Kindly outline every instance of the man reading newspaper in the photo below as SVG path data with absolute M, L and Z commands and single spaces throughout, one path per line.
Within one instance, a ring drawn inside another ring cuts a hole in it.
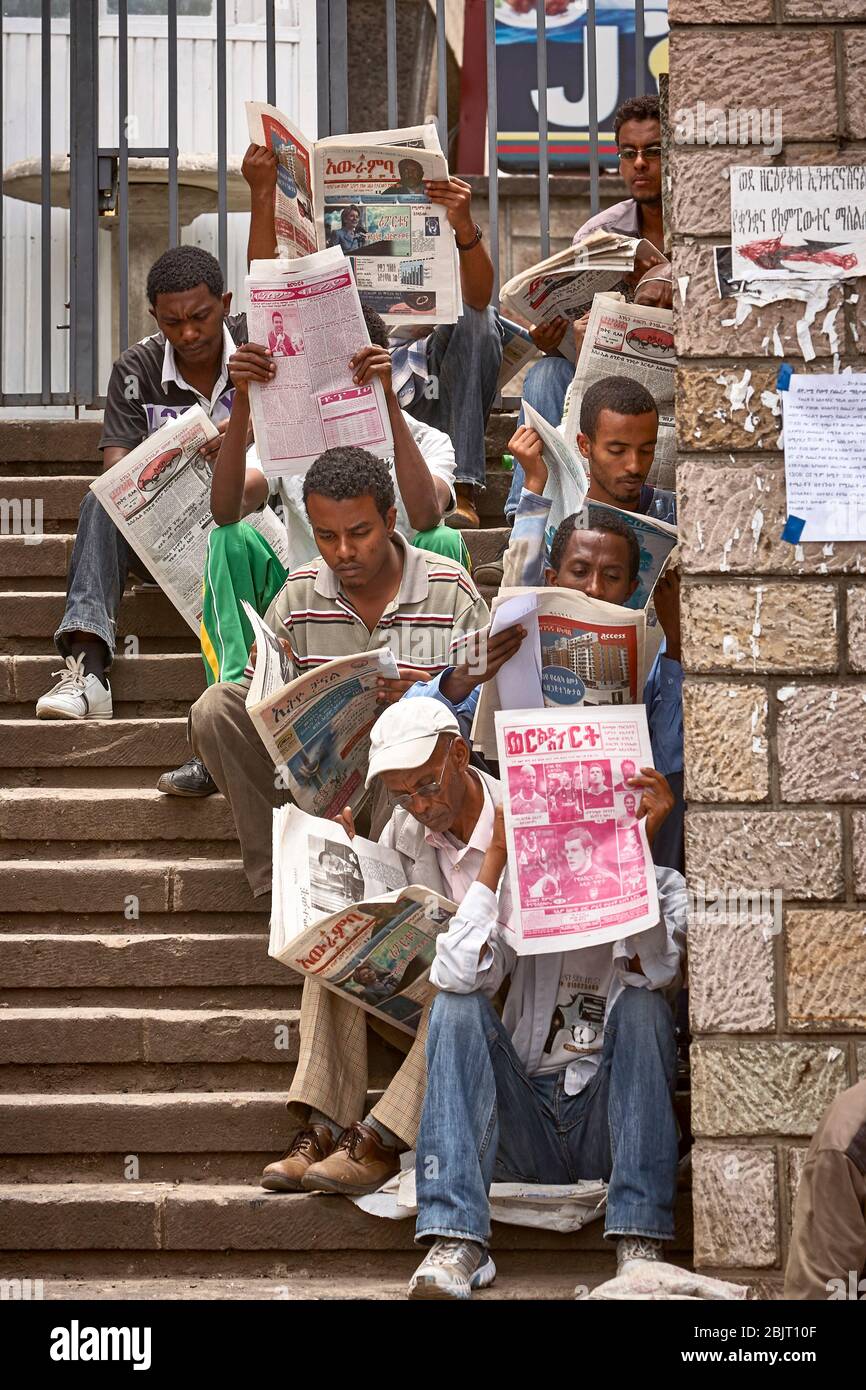
M 647 254 L 636 261 L 635 302 L 658 307 L 672 307 L 670 265 L 665 258 L 662 201 L 661 129 L 658 96 L 649 95 L 626 100 L 614 115 L 614 131 L 619 160 L 619 171 L 630 196 L 588 219 L 574 235 L 575 246 L 595 230 L 614 231 L 643 238 Z M 566 332 L 573 333 L 578 357 L 589 318 L 588 312 L 572 325 L 562 318 L 532 329 L 533 340 L 545 356 L 529 370 L 524 382 L 523 397 L 550 422 L 558 427 L 562 418 L 566 394 L 574 374 L 571 362 L 558 351 Z M 516 462 L 514 479 L 505 510 L 510 519 L 515 514 L 523 481 Z
M 633 574 L 626 570 L 623 542 L 595 527 L 581 532 L 575 515 L 565 519 L 555 533 L 546 565 L 546 526 L 552 502 L 543 495 L 548 473 L 543 457 L 543 442 L 535 431 L 522 425 L 509 442 L 509 450 L 523 463 L 524 483 L 504 565 L 505 586 L 551 584 L 576 589 L 607 602 L 623 603 L 637 585 L 638 542 L 631 547 Z M 589 463 L 589 489 L 586 499 L 642 514 L 666 511 L 665 520 L 675 520 L 674 494 L 647 487 L 645 480 L 653 455 L 658 416 L 653 398 L 645 388 L 627 378 L 609 377 L 595 383 L 585 394 L 581 409 L 579 447 Z M 665 635 L 644 690 L 655 764 L 671 780 L 676 804 L 654 849 L 657 862 L 683 868 L 683 727 L 679 573 L 673 568 L 664 573 L 652 592 L 656 615 Z
M 486 626 L 489 612 L 464 568 L 458 562 L 410 546 L 396 529 L 395 491 L 387 464 L 358 447 L 338 447 L 323 452 L 304 476 L 303 497 L 320 555 L 284 577 L 267 551 L 251 542 L 240 527 L 217 528 L 213 535 L 224 533 L 223 550 L 235 549 L 222 573 L 231 590 L 219 611 L 230 612 L 246 564 L 256 608 L 283 644 L 291 664 L 290 679 L 336 658 L 388 647 L 401 669 L 401 677 L 382 686 L 382 702 L 396 700 L 421 674 L 429 680 L 460 655 L 466 635 Z M 247 672 L 238 672 L 235 679 L 212 684 L 191 709 L 190 738 L 194 754 L 201 758 L 231 806 L 248 879 L 256 896 L 268 894 L 271 886 L 271 825 L 273 808 L 287 800 L 270 755 L 251 722 L 244 703 L 250 680 Z M 238 413 L 225 437 L 231 448 L 244 440 L 245 417 Z M 218 624 L 213 625 L 216 644 L 221 642 Z
M 425 1010 L 409 1053 L 382 1098 L 363 1120 L 368 1086 L 368 1014 L 336 992 L 307 977 L 302 998 L 299 1060 L 289 1095 L 289 1108 L 303 1125 L 286 1156 L 264 1169 L 262 1185 L 274 1191 L 321 1190 L 356 1195 L 374 1190 L 399 1170 L 399 1151 L 415 1146 L 425 1087 L 424 1041 L 429 1010 Z M 372 728 L 367 785 L 383 783 L 394 811 L 379 838 L 381 844 L 400 853 L 408 880 L 459 903 L 480 869 L 501 795 L 497 780 L 469 764 L 470 750 L 454 714 L 444 703 L 427 698 L 398 702 L 385 711 Z M 348 807 L 340 817 L 345 830 L 354 837 L 354 821 Z
M 452 525 L 477 527 L 476 490 L 485 486 L 485 428 L 496 392 L 502 356 L 502 330 L 490 304 L 494 281 L 493 267 L 471 208 L 471 190 L 463 180 L 452 178 L 421 183 L 433 201 L 447 208 L 449 234 L 454 236 L 459 257 L 463 312 L 453 324 L 440 324 L 429 333 L 408 343 L 394 338 L 391 347 L 394 390 L 401 407 L 416 420 L 450 436 L 455 450 L 457 507 L 451 518 Z M 273 151 L 262 145 L 250 145 L 242 166 L 251 190 L 251 217 L 248 250 L 249 261 L 274 257 L 277 245 L 274 194 L 279 166 Z M 349 254 L 358 249 L 338 234 L 336 241 Z
M 104 470 L 110 469 L 166 422 L 198 403 L 221 432 L 201 453 L 216 458 L 234 398 L 229 359 L 247 336 L 245 315 L 230 316 L 231 294 L 226 293 L 221 269 L 214 256 L 195 246 L 179 246 L 162 254 L 148 271 L 147 296 L 157 332 L 124 350 L 111 369 L 101 442 Z M 59 682 L 37 702 L 36 716 L 45 719 L 111 718 L 112 696 L 107 674 L 115 651 L 118 613 L 128 571 L 151 578 L 93 493 L 88 490 L 82 503 L 68 577 L 65 610 L 54 641 L 66 664 Z M 208 781 L 205 769 L 193 769 L 193 783 Z

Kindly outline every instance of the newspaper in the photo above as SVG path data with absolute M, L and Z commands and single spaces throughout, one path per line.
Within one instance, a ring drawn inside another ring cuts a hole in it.
M 423 1008 L 435 991 L 428 979 L 438 933 L 447 929 L 457 905 L 420 885 L 408 885 L 399 853 L 357 836 L 351 840 L 340 824 L 312 817 L 294 807 L 284 807 L 274 812 L 273 851 L 274 875 L 269 955 L 339 993 L 363 1009 L 407 1033 L 415 1034 Z
M 542 699 L 547 708 L 635 704 L 641 701 L 646 678 L 646 616 L 643 610 L 634 610 L 593 599 L 575 590 L 554 587 L 502 589 L 492 602 L 492 631 L 500 608 L 512 601 L 535 597 L 536 613 L 509 614 L 506 624 L 520 620 L 528 632 L 517 653 L 501 669 L 495 680 L 483 683 L 472 729 L 473 746 L 485 757 L 496 757 L 494 715 L 504 704 L 504 693 L 508 690 L 514 708 L 529 709 L 537 696 L 539 666 Z
M 603 1216 L 606 1206 L 607 1184 L 601 1180 L 580 1180 L 572 1184 L 540 1184 L 525 1182 L 493 1182 L 488 1192 L 491 1219 L 499 1223 L 564 1232 L 578 1231 L 586 1224 Z M 400 1156 L 401 1170 L 373 1193 L 349 1199 L 371 1215 L 393 1220 L 417 1216 L 416 1155 L 412 1150 Z
M 541 439 L 543 460 L 548 470 L 548 479 L 543 493 L 552 501 L 546 532 L 548 546 L 562 519 L 581 510 L 589 488 L 589 479 L 581 456 L 574 441 L 570 442 L 565 439 L 562 430 L 555 427 L 542 416 L 529 402 L 523 400 L 524 423 L 534 429 Z
M 570 247 L 515 275 L 501 290 L 500 300 L 504 309 L 533 324 L 547 323 L 560 315 L 572 322 L 588 312 L 596 294 L 615 290 L 624 292 L 627 286 L 625 277 L 633 270 L 638 239 L 607 231 L 594 231 L 576 246 Z M 576 354 L 573 334 L 568 330 L 557 348 L 561 355 L 574 363 Z
M 288 682 L 278 639 L 249 605 L 244 605 L 256 639 L 256 660 L 252 683 L 245 702 L 250 717 L 281 776 L 283 786 L 299 806 L 314 815 L 334 817 L 347 805 L 355 812 L 366 800 L 365 780 L 369 751 L 369 732 L 381 712 L 377 699 L 377 679 L 399 677 L 398 667 L 388 647 L 326 662 Z
M 645 825 L 634 813 L 634 792 L 626 784 L 637 768 L 653 765 L 645 707 L 638 705 L 628 708 L 600 707 L 547 711 L 542 719 L 533 711 L 496 713 L 497 748 L 503 789 L 509 877 L 513 899 L 514 949 L 521 955 L 568 951 L 610 942 L 645 931 L 660 920 L 656 881 Z
M 250 383 L 250 403 L 258 453 L 265 475 L 273 477 L 305 473 L 310 463 L 329 447 L 354 444 L 384 458 L 393 455 L 393 438 L 381 381 L 356 385 L 349 364 L 351 357 L 370 340 L 353 277 L 352 266 L 337 248 L 292 261 L 253 261 L 246 283 L 249 302 L 248 325 L 250 341 L 267 345 L 276 365 L 275 377 L 266 384 Z
M 566 409 L 563 432 L 567 442 L 576 446 L 583 393 L 597 380 L 612 375 L 627 375 L 645 387 L 654 398 L 659 412 L 659 431 L 655 454 L 655 464 L 675 463 L 674 398 L 675 360 L 672 311 L 628 303 L 612 294 L 599 294 L 594 298 Z
M 196 405 L 165 424 L 89 485 L 117 528 L 197 636 L 202 619 L 202 591 L 209 535 L 216 525 L 210 509 L 212 462 L 199 454 L 203 445 L 219 433 L 201 406 Z M 268 507 L 243 519 L 263 535 L 287 568 L 289 563 L 287 533 L 273 509 Z
M 514 322 L 500 315 L 499 320 L 503 336 L 503 346 L 502 359 L 497 384 L 497 389 L 500 393 L 530 362 L 539 357 L 540 353 L 527 330 Z
M 433 324 L 454 322 L 462 312 L 458 255 L 444 206 L 431 202 L 424 186 L 424 179 L 448 179 L 448 169 L 434 123 L 400 129 L 346 134 L 311 142 L 279 111 L 262 103 L 246 103 L 250 140 L 274 150 L 278 163 L 275 215 L 278 255 L 287 259 L 333 246 L 351 258 L 363 304 L 379 312 L 388 324 Z

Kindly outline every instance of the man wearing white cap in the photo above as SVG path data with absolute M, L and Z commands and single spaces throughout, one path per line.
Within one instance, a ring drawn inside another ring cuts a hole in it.
M 426 1084 L 425 1043 L 428 1010 L 423 1016 L 417 1037 L 382 1098 L 363 1119 L 368 1085 L 368 1014 L 330 990 L 308 979 L 304 987 L 300 1024 L 300 1057 L 289 1095 L 289 1108 L 304 1125 L 285 1158 L 266 1167 L 261 1183 L 270 1190 L 322 1190 L 354 1195 L 374 1190 L 398 1170 L 400 1149 L 415 1146 Z M 409 884 L 421 885 L 459 903 L 478 875 L 493 832 L 494 816 L 502 798 L 498 781 L 469 765 L 470 752 L 452 708 L 435 698 L 421 697 L 392 704 L 372 727 L 367 786 L 380 776 L 395 808 L 379 840 L 402 855 Z M 351 836 L 355 830 L 348 807 L 340 819 Z

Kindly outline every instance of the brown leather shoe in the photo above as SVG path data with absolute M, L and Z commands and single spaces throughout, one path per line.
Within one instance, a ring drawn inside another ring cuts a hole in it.
M 457 483 L 455 487 L 456 501 L 456 507 L 445 519 L 445 524 L 458 529 L 477 529 L 480 525 L 480 520 L 475 501 L 475 488 L 472 484 Z
M 304 1190 L 333 1192 L 348 1195 L 364 1195 L 375 1191 L 389 1178 L 396 1174 L 400 1167 L 399 1156 L 394 1149 L 383 1146 L 374 1132 L 362 1123 L 356 1122 L 345 1130 L 330 1156 L 310 1166 L 305 1172 L 301 1181 Z
M 293 1192 L 302 1190 L 301 1180 L 310 1166 L 319 1162 L 333 1152 L 335 1142 L 328 1126 L 314 1125 L 297 1133 L 287 1155 L 283 1159 L 267 1165 L 262 1175 L 261 1186 L 267 1190 Z

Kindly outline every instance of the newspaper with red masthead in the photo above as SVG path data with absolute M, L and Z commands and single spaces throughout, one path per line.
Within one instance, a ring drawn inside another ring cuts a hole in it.
M 430 200 L 424 180 L 447 180 L 448 169 L 435 124 L 331 136 L 312 142 L 279 110 L 261 103 L 246 103 L 250 139 L 273 150 L 276 157 L 275 223 L 278 256 L 289 258 L 336 246 L 351 260 L 363 303 L 383 316 L 387 324 L 429 325 L 454 322 L 462 312 L 458 254 L 445 207 Z
M 435 991 L 428 976 L 435 954 L 437 935 L 446 929 L 457 906 L 424 886 L 408 884 L 400 853 L 356 835 L 350 838 L 340 822 L 310 816 L 294 805 L 275 809 L 273 825 L 273 879 L 269 955 L 340 994 L 343 998 L 409 1034 L 415 1034 L 424 1007 Z
M 562 432 L 567 443 L 575 447 L 580 428 L 580 410 L 584 394 L 597 380 L 614 375 L 627 376 L 645 387 L 655 399 L 659 417 L 659 427 L 655 455 L 655 465 L 675 463 L 674 392 L 676 362 L 672 311 L 628 302 L 619 294 L 595 293 L 573 381 L 568 396 Z M 553 525 L 562 518 L 551 517 Z
M 517 937 L 511 943 L 519 955 L 569 951 L 612 941 L 644 931 L 659 922 L 659 910 L 655 874 L 643 820 L 636 817 L 641 791 L 627 785 L 641 767 L 653 766 L 645 707 L 499 711 L 495 716 L 500 772 L 503 785 L 508 861 Z
M 247 279 L 249 340 L 268 347 L 277 372 L 267 384 L 250 383 L 250 401 L 257 448 L 264 473 L 270 477 L 305 473 L 311 462 L 327 449 L 343 445 L 357 446 L 383 458 L 393 454 L 393 437 L 382 385 L 378 378 L 364 384 L 355 383 L 349 360 L 370 341 L 350 263 L 337 247 L 291 261 L 253 261 Z
M 203 585 L 209 535 L 216 525 L 209 506 L 213 462 L 202 455 L 201 448 L 219 432 L 198 403 L 158 429 L 90 484 L 91 489 L 123 536 L 191 628 L 198 636 L 202 617 Z M 266 507 L 243 518 L 264 536 L 286 568 L 289 563 L 287 531 L 271 507 Z

